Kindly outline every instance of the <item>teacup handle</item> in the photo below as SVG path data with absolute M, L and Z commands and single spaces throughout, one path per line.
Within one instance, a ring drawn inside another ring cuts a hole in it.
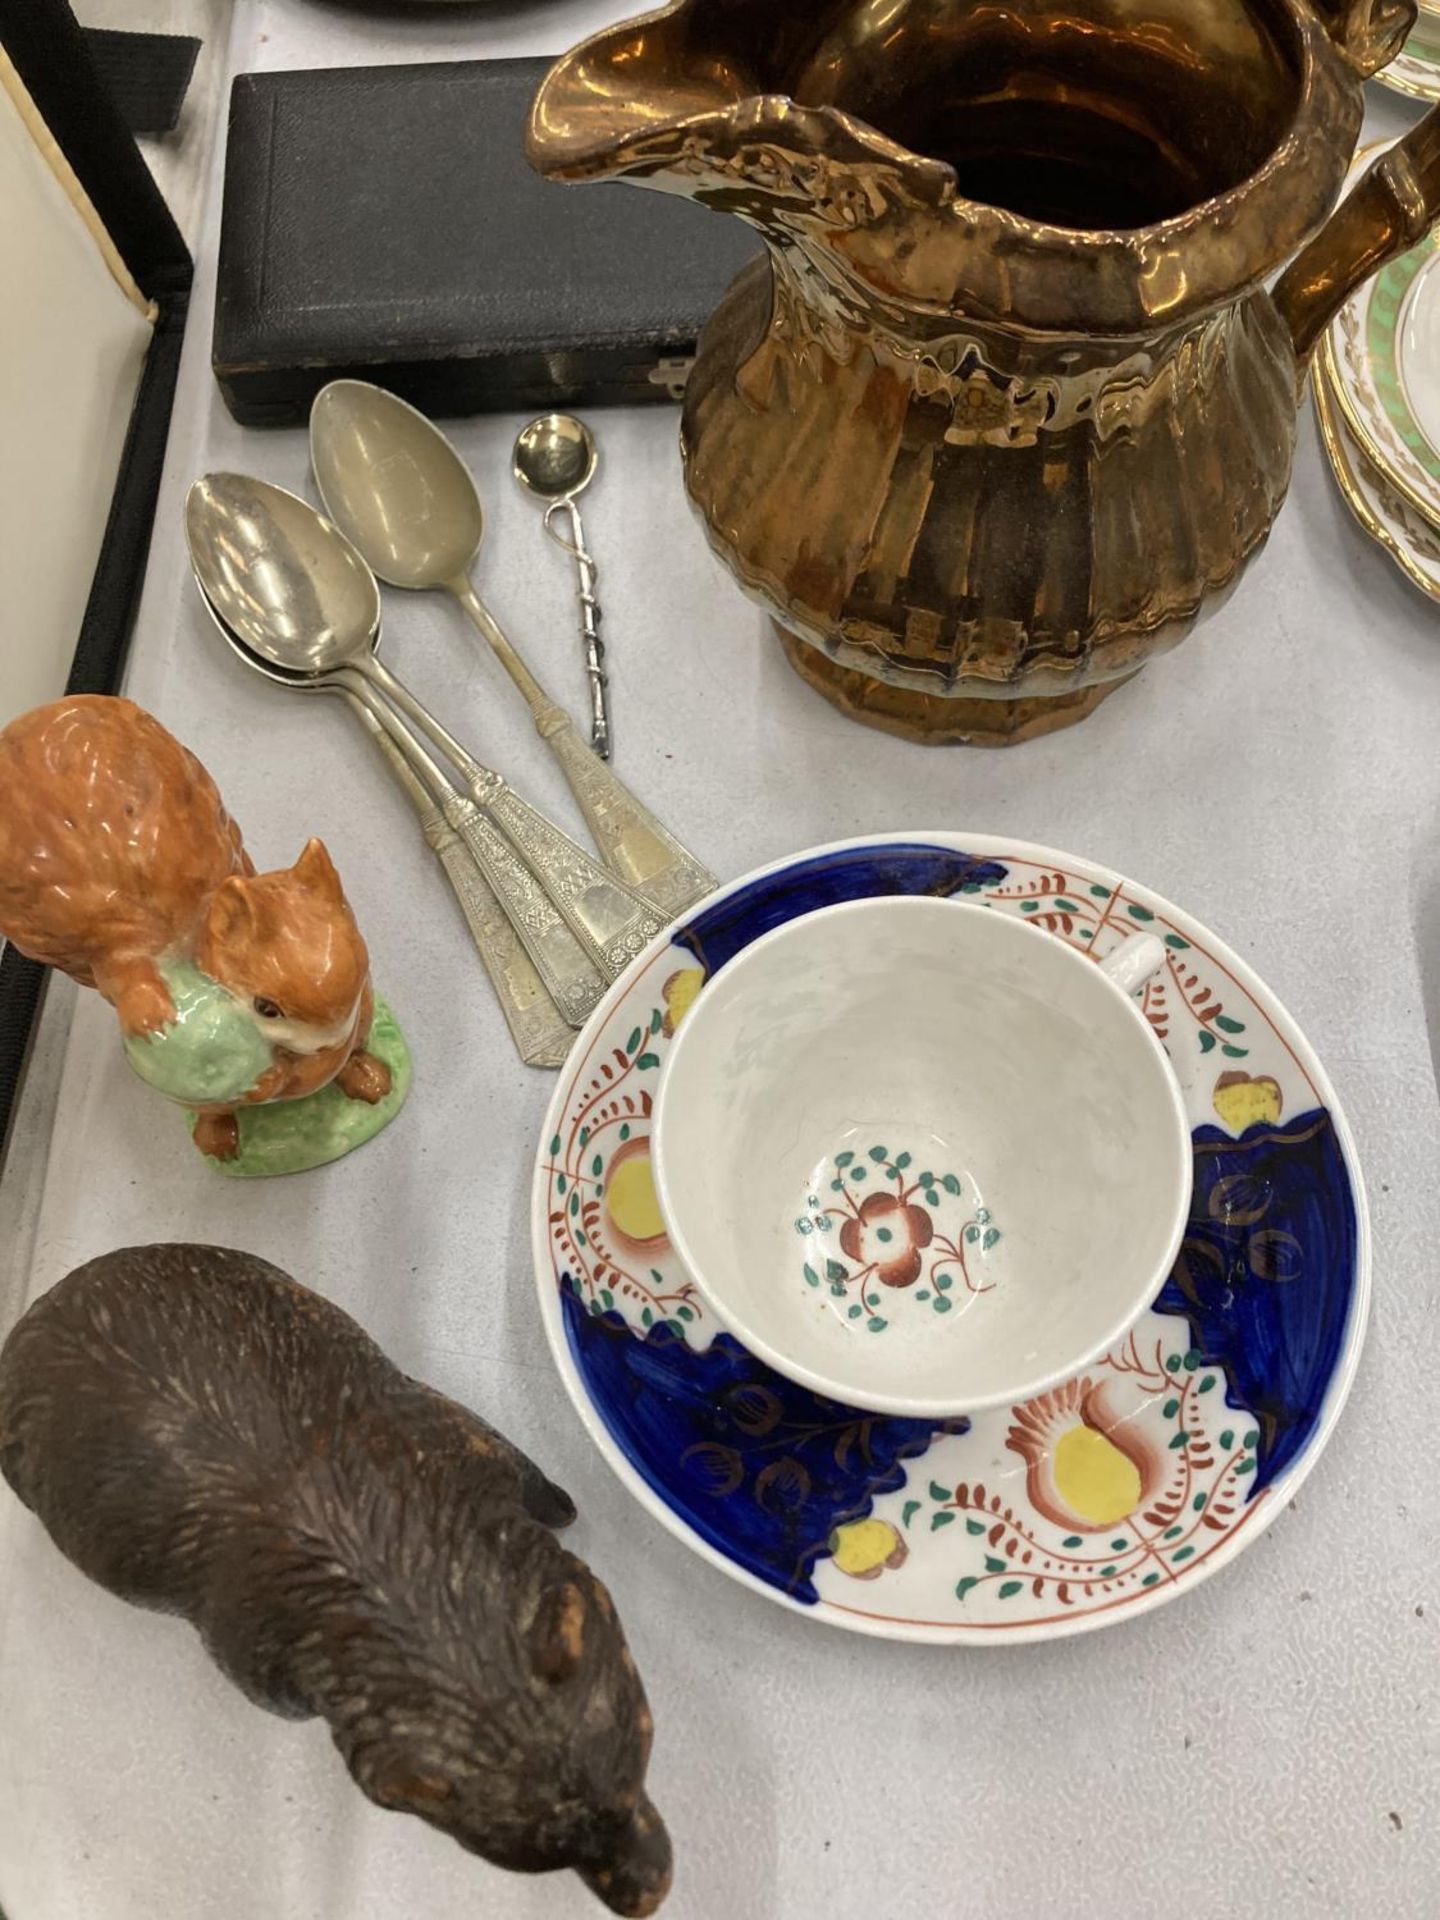
M 1167 950 L 1161 940 L 1152 934 L 1135 934 L 1126 939 L 1122 946 L 1100 963 L 1100 970 L 1127 994 L 1134 994 L 1153 976 L 1164 962 Z

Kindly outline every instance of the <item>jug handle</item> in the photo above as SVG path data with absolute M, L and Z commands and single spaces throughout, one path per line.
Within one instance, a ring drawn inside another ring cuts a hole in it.
M 1319 337 L 1353 291 L 1394 257 L 1418 243 L 1440 219 L 1440 107 L 1436 107 L 1400 141 L 1379 156 L 1318 232 L 1292 261 L 1275 285 L 1271 296 L 1290 335 L 1298 362 L 1305 365 Z

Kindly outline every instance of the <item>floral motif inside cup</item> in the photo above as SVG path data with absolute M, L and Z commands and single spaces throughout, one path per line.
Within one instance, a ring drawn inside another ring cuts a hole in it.
M 650 1142 L 655 1191 L 671 1244 L 717 1321 L 778 1371 L 838 1401 L 906 1416 L 962 1414 L 1040 1394 L 1120 1341 L 1166 1278 L 1182 1237 L 1193 1175 L 1189 1132 L 1172 1067 L 1132 994 L 1165 957 L 1159 941 L 1137 932 L 1101 964 L 1022 922 L 961 901 L 903 897 L 850 902 L 795 919 L 747 947 L 709 982 L 673 1043 L 663 1071 Z
M 924 1310 L 942 1317 L 960 1311 L 1000 1283 L 1002 1232 L 973 1186 L 953 1171 L 934 1172 L 932 1143 L 920 1140 L 915 1151 L 879 1144 L 847 1145 L 822 1164 L 796 1220 L 803 1280 L 825 1298 L 833 1313 L 874 1333 L 885 1333 L 897 1312 Z

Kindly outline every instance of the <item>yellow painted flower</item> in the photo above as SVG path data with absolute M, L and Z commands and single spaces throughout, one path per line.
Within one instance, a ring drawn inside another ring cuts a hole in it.
M 873 1517 L 843 1524 L 831 1533 L 828 1544 L 830 1553 L 838 1570 L 856 1579 L 876 1579 L 887 1569 L 897 1569 L 909 1555 L 906 1543 L 892 1523 Z
M 1163 1456 L 1129 1423 L 1113 1417 L 1106 1405 L 1103 1388 L 1084 1377 L 1013 1409 L 1015 1423 L 1007 1437 L 1008 1446 L 1028 1461 L 1027 1491 L 1034 1506 L 1057 1524 L 1074 1531 L 1098 1531 L 1118 1525 L 1150 1497 L 1164 1472 Z
M 642 1137 L 625 1142 L 610 1162 L 605 1185 L 605 1205 L 611 1224 L 619 1238 L 630 1246 L 651 1251 L 667 1242 L 668 1238 L 655 1191 L 648 1138 Z
M 1280 1120 L 1283 1109 L 1283 1098 L 1279 1084 L 1272 1076 L 1251 1076 L 1241 1071 L 1228 1071 L 1220 1075 L 1216 1082 L 1212 1098 L 1214 1109 L 1227 1128 L 1238 1137 L 1248 1126 L 1258 1123 L 1275 1124 Z
M 662 993 L 667 1008 L 663 1023 L 663 1031 L 667 1037 L 673 1036 L 688 1013 L 707 977 L 702 968 L 694 967 L 680 970 L 665 980 Z

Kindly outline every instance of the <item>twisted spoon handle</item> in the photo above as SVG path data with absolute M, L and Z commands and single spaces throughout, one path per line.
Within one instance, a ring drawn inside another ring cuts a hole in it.
M 566 714 L 545 693 L 466 579 L 451 583 L 451 589 L 527 701 L 537 728 L 563 772 L 604 860 L 616 875 L 672 919 L 715 889 L 716 879 L 584 743 Z
M 599 632 L 602 614 L 595 588 L 599 570 L 588 548 L 578 505 L 572 495 L 552 502 L 545 510 L 544 529 L 554 542 L 575 559 L 577 572 L 577 592 L 591 697 L 591 749 L 603 761 L 610 761 L 613 741 L 607 674 L 604 666 L 605 646 Z M 561 513 L 568 513 L 570 526 L 569 537 L 558 527 L 557 518 Z

